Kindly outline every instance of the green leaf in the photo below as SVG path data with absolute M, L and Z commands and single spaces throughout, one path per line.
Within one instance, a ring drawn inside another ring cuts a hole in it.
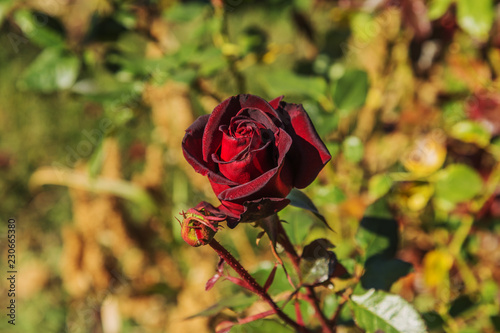
M 434 20 L 435 20 L 443 16 L 446 12 L 450 6 L 453 0 L 431 0 L 428 10 L 428 15 L 429 19 Z
M 284 292 L 289 291 L 290 287 L 285 271 L 282 269 L 277 269 L 272 283 L 270 286 L 268 291 L 270 295 L 275 295 Z M 268 261 L 261 261 L 257 267 L 250 272 L 251 274 L 261 286 L 264 286 L 274 266 L 274 262 Z
M 185 84 L 190 84 L 195 81 L 199 73 L 194 69 L 192 68 L 182 68 L 172 75 L 172 79 L 178 82 L 187 83 Z
M 373 258 L 373 260 L 369 260 L 365 265 L 365 272 L 361 279 L 361 283 L 364 289 L 371 289 L 371 288 L 389 291 L 393 283 L 405 276 L 410 272 L 413 266 L 411 264 L 398 259 L 389 259 L 391 260 L 377 258 Z
M 291 333 L 295 331 L 287 325 L 283 325 L 282 323 L 275 320 L 265 319 L 264 320 L 260 320 L 241 325 L 237 325 L 233 327 L 230 332 L 233 333 L 252 333 L 263 332 L 284 333 Z
M 370 178 L 368 185 L 368 191 L 371 198 L 375 200 L 383 196 L 391 189 L 393 182 L 392 178 L 388 175 L 384 173 L 385 174 L 379 174 L 374 176 Z
M 200 312 L 190 316 L 185 319 L 191 319 L 197 317 L 203 317 L 212 316 L 218 313 L 226 308 L 245 308 L 251 305 L 255 302 L 257 297 L 252 295 L 251 296 L 241 293 L 232 296 L 223 298 L 217 303 Z
M 185 23 L 191 21 L 196 18 L 200 16 L 205 10 L 205 9 L 209 7 L 205 4 L 201 3 L 190 2 L 192 3 L 176 3 L 165 11 L 163 16 L 167 21 L 179 23 Z
M 438 179 L 435 184 L 436 188 L 436 197 L 452 203 L 456 203 L 470 200 L 481 192 L 483 185 L 483 181 L 477 172 L 469 166 L 462 164 L 449 165 L 446 169 L 440 171 L 438 174 Z
M 20 89 L 40 91 L 46 93 L 69 88 L 73 85 L 78 75 L 80 67 L 80 63 L 78 58 L 71 54 L 67 54 L 64 50 L 56 48 L 47 48 L 36 58 L 24 72 L 18 83 Z
M 310 211 L 312 213 L 320 220 L 331 230 L 325 218 L 321 215 L 316 207 L 309 197 L 298 189 L 292 189 L 290 193 L 288 194 L 287 199 L 289 199 L 291 205 L 300 208 Z
M 42 15 L 36 16 L 29 11 L 23 9 L 15 12 L 14 19 L 16 23 L 21 29 L 26 37 L 30 39 L 34 43 L 41 47 L 60 47 L 64 46 L 64 41 L 63 37 L 53 30 L 47 27 L 46 22 L 48 16 Z
M 258 220 L 257 223 L 258 226 L 262 227 L 262 228 L 268 236 L 272 243 L 275 248 L 278 237 L 279 231 L 279 223 L 281 223 L 278 218 L 276 214 L 275 214 L 268 217 Z
M 343 76 L 337 81 L 333 88 L 333 100 L 337 108 L 343 111 L 351 111 L 359 108 L 364 105 L 368 93 L 369 85 L 368 75 L 365 71 L 354 69 L 352 69 L 345 72 Z
M 120 9 L 115 13 L 114 18 L 115 20 L 129 30 L 133 30 L 137 23 L 137 18 L 133 13 L 123 9 Z
M 342 189 L 336 186 L 330 184 L 328 185 L 324 185 L 320 187 L 316 188 L 314 197 L 316 202 L 321 206 L 329 204 L 339 204 L 346 200 L 346 194 L 342 190 Z
M 398 244 L 398 228 L 397 223 L 394 219 L 389 219 L 370 217 L 364 217 L 361 221 L 360 225 L 355 237 L 358 246 L 363 250 L 365 261 L 375 257 L 390 259 L 392 259 L 396 252 Z
M 295 245 L 301 245 L 309 233 L 312 226 L 315 218 L 301 209 L 291 206 L 289 206 L 283 210 L 280 214 L 280 219 L 288 223 L 282 223 L 282 225 L 285 230 L 291 241 Z
M 365 213 L 366 216 L 376 217 L 377 218 L 381 218 L 392 219 L 393 217 L 393 213 L 392 213 L 390 208 L 386 197 L 381 197 L 366 208 Z
M 227 67 L 227 61 L 223 55 L 220 49 L 214 47 L 201 51 L 203 52 L 199 52 L 199 56 L 194 59 L 199 66 L 198 72 L 200 76 L 209 76 L 214 74 L 218 71 L 226 67 Z
M 359 162 L 363 158 L 364 150 L 363 144 L 361 140 L 357 137 L 353 136 L 350 136 L 345 139 L 342 146 L 343 148 L 343 152 L 346 159 L 351 162 L 355 163 Z
M 482 40 L 486 40 L 493 23 L 495 14 L 494 9 L 493 0 L 483 0 L 479 1 L 475 0 L 458 0 L 457 5 L 457 17 L 458 23 L 461 28 L 472 36 Z
M 335 247 L 327 240 L 325 239 L 317 239 L 304 247 L 301 257 L 300 265 L 301 279 L 302 284 L 307 285 L 314 285 L 325 282 L 333 276 L 334 271 L 337 261 L 336 255 L 327 249 Z
M 468 120 L 459 122 L 452 127 L 450 135 L 455 138 L 464 142 L 473 143 L 480 147 L 484 148 L 490 143 L 491 135 L 489 131 L 485 127 L 479 123 Z
M 355 295 L 351 296 L 350 304 L 354 314 L 354 319 L 357 325 L 368 333 L 382 332 L 389 333 L 420 333 L 427 332 L 425 324 L 415 309 L 407 302 L 399 296 L 386 293 L 382 291 L 376 291 L 373 289 L 362 295 Z
M 266 72 L 262 74 L 261 80 L 265 89 L 269 96 L 291 95 L 294 96 L 308 96 L 314 99 L 323 99 L 326 91 L 326 82 L 322 77 L 316 76 L 301 76 L 296 74 L 289 70 L 277 70 L 279 71 Z

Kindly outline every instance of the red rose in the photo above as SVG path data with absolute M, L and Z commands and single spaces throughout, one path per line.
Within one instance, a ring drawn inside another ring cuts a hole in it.
M 253 221 L 273 214 L 284 208 L 290 202 L 286 197 L 293 187 L 304 188 L 312 182 L 331 157 L 316 131 L 302 105 L 292 104 L 281 101 L 283 96 L 268 102 L 254 95 L 238 95 L 225 100 L 215 108 L 211 115 L 200 116 L 187 130 L 182 145 L 185 158 L 198 173 L 208 176 L 213 189 L 222 204 L 218 209 L 228 216 L 228 226 L 232 228 L 239 222 Z

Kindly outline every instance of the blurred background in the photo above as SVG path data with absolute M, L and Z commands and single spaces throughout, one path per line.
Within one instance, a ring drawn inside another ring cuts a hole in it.
M 209 248 L 191 248 L 180 239 L 179 214 L 203 200 L 218 204 L 206 179 L 195 173 L 182 157 L 181 144 L 185 129 L 199 116 L 210 112 L 223 99 L 239 93 L 252 93 L 269 100 L 283 94 L 287 102 L 302 103 L 334 158 L 306 191 L 336 232 L 328 231 L 311 216 L 290 206 L 279 215 L 289 222 L 289 233 L 297 245 L 319 236 L 331 239 L 338 257 L 352 275 L 357 269 L 355 258 L 360 254 L 355 235 L 363 215 L 395 218 L 401 231 L 397 257 L 414 265 L 410 273 L 389 288 L 413 304 L 433 332 L 500 332 L 500 164 L 500 9 L 499 0 L 336 0 L 215 0 L 211 1 L 1 0 L 0 5 L 0 238 L 2 271 L 7 266 L 7 218 L 16 218 L 17 326 L 8 325 L 3 309 L 0 332 L 212 332 L 218 322 L 236 317 L 234 310 L 256 301 L 225 280 L 206 293 L 205 282 L 215 273 L 217 257 Z M 217 237 L 251 272 L 264 279 L 275 263 L 266 241 L 256 245 L 257 229 L 250 224 L 220 231 Z M 287 332 L 283 325 L 234 328 L 233 332 Z M 341 331 L 357 332 L 348 307 L 341 314 Z M 322 291 L 326 311 L 335 311 L 333 292 Z M 277 277 L 274 295 L 286 290 L 286 279 Z M 1 299 L 6 300 L 8 285 L 2 272 Z

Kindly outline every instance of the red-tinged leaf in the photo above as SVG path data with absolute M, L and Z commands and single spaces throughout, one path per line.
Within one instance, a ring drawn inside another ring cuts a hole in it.
M 269 276 L 264 285 L 264 290 L 267 292 L 269 288 L 274 280 L 277 269 L 277 263 L 275 263 L 275 265 Z
M 292 280 L 291 276 L 289 275 L 285 265 L 284 264 L 282 260 L 277 253 L 275 247 L 272 246 L 272 243 L 271 245 L 271 250 L 273 254 L 279 263 L 283 268 L 283 269 L 288 281 L 293 288 L 296 288 L 295 285 Z
M 246 289 L 252 292 L 255 292 L 255 290 L 245 281 L 241 279 L 234 277 L 230 276 L 226 276 L 225 278 L 233 283 Z
M 212 288 L 219 279 L 222 276 L 218 273 L 216 273 L 213 277 L 208 280 L 205 287 L 205 290 L 208 291 Z
M 216 333 L 226 333 L 230 332 L 231 328 L 236 325 L 241 325 L 249 323 L 258 320 L 262 319 L 271 315 L 275 314 L 275 310 L 269 310 L 264 312 L 249 316 L 242 319 L 238 319 L 237 322 L 224 321 L 218 324 L 216 328 Z
M 236 323 L 228 321 L 223 321 L 217 325 L 215 329 L 216 331 L 216 333 L 226 333 L 230 332 L 231 329 Z
M 185 319 L 191 319 L 197 317 L 209 317 L 215 315 L 219 313 L 224 309 L 229 308 L 233 309 L 237 308 L 240 309 L 245 308 L 255 303 L 257 296 L 255 295 L 247 295 L 243 293 L 236 294 L 238 295 L 231 296 L 224 298 L 218 302 L 200 312 L 190 316 Z
M 271 315 L 275 314 L 275 310 L 269 310 L 267 311 L 253 315 L 247 317 L 242 319 L 239 319 L 238 322 L 240 324 L 244 324 L 257 320 L 264 318 Z
M 336 262 L 332 277 L 342 277 L 350 274 L 348 272 L 346 269 L 343 265 L 338 262 Z
M 297 299 L 296 299 L 294 303 L 296 316 L 297 319 L 297 323 L 302 326 L 304 326 L 304 323 L 302 315 L 300 308 L 300 304 Z
M 223 272 L 224 265 L 224 261 L 221 257 L 217 266 L 217 273 L 211 278 L 207 281 L 205 289 L 206 291 L 210 290 L 219 279 L 220 277 L 224 276 L 224 270 Z

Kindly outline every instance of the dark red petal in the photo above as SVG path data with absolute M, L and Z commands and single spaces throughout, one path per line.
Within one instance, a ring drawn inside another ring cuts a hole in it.
M 293 180 L 289 164 L 285 162 L 285 157 L 289 150 L 292 144 L 292 139 L 284 130 L 279 129 L 275 136 L 278 155 L 277 162 L 277 166 L 249 182 L 233 187 L 228 188 L 217 195 L 220 200 L 228 201 L 245 200 L 254 200 L 260 197 L 286 197 L 290 191 L 293 185 Z
M 275 109 L 265 100 L 257 96 L 248 94 L 246 95 L 239 95 L 240 99 L 241 108 L 239 109 L 251 108 L 260 110 L 268 115 L 271 119 L 275 119 L 280 120 L 279 116 Z
M 240 184 L 231 181 L 221 176 L 215 177 L 215 173 L 209 173 L 208 176 L 209 181 L 216 196 L 217 196 L 222 192 L 234 186 L 236 186 Z M 226 180 L 224 181 L 221 180 Z
M 225 100 L 214 109 L 208 120 L 205 133 L 204 131 L 202 142 L 202 152 L 203 160 L 208 161 L 210 160 L 210 156 L 218 150 L 221 142 L 223 133 L 218 129 L 222 125 L 229 125 L 231 118 L 234 117 L 241 108 L 239 104 L 238 96 L 234 96 Z
M 278 109 L 279 105 L 281 101 L 284 97 L 283 95 L 281 96 L 280 96 L 270 101 L 269 100 L 269 104 L 275 109 Z
M 199 204 L 194 207 L 194 210 L 198 212 L 198 213 L 204 211 L 210 213 L 211 215 L 222 219 L 224 216 L 218 209 L 211 204 L 207 202 L 203 201 L 202 200 Z M 206 217 L 207 216 L 204 216 L 208 219 L 210 219 Z
M 245 206 L 244 208 L 243 203 L 238 203 L 227 201 L 221 201 L 221 205 L 218 208 L 220 212 L 226 215 L 228 223 L 229 225 L 229 221 L 237 222 L 240 220 L 241 213 L 242 214 L 245 210 Z
M 208 165 L 203 159 L 202 154 L 202 140 L 204 131 L 210 115 L 203 115 L 196 119 L 194 123 L 187 129 L 185 135 L 183 139 L 182 144 L 183 153 L 185 158 L 188 162 L 195 170 L 197 172 L 205 176 L 209 172 Z
M 216 166 L 213 161 L 204 161 L 202 157 L 202 139 L 205 128 L 210 115 L 203 115 L 198 118 L 187 130 L 182 142 L 183 153 L 185 158 L 195 171 L 203 175 L 207 175 L 211 181 L 223 184 L 234 186 L 239 185 L 217 174 Z
M 264 127 L 274 131 L 276 131 L 277 127 L 275 123 L 268 113 L 256 108 L 244 108 L 238 112 L 237 116 L 232 119 L 232 122 L 244 120 L 251 121 L 255 123 L 257 127 Z
M 220 153 L 220 157 L 222 161 L 231 161 L 243 151 L 248 150 L 251 139 L 251 137 L 240 137 L 236 138 L 231 136 L 224 132 L 223 134 Z M 213 162 L 219 163 L 217 160 Z
M 266 197 L 268 198 L 261 198 L 256 200 L 246 201 L 240 205 L 229 202 L 222 202 L 222 205 L 218 207 L 219 210 L 228 216 L 227 221 L 228 228 L 233 228 L 240 222 L 252 222 L 272 215 L 278 212 L 284 208 L 289 204 L 290 200 L 285 198 Z
M 289 154 L 293 162 L 294 178 L 294 186 L 298 188 L 303 188 L 309 185 L 317 176 L 327 162 L 331 159 L 331 155 L 317 133 L 309 117 L 306 112 L 300 104 L 294 104 L 281 102 L 280 106 L 286 113 L 290 118 L 289 123 L 285 120 L 285 124 L 287 127 L 287 131 L 292 137 L 293 143 Z
M 250 95 L 239 95 L 228 98 L 216 107 L 210 116 L 206 125 L 202 140 L 202 152 L 203 160 L 207 163 L 210 159 L 212 154 L 218 150 L 222 138 L 222 134 L 219 130 L 219 125 L 229 125 L 231 120 L 241 109 L 248 108 L 253 108 L 258 109 L 268 114 L 272 118 L 279 119 L 275 109 L 266 101 L 258 96 Z
M 245 210 L 241 216 L 240 222 L 250 222 L 270 216 L 278 212 L 287 206 L 290 202 L 290 200 L 286 198 L 263 198 L 256 200 L 252 201 L 248 201 L 244 203 Z
M 217 159 L 215 155 L 213 157 L 213 161 L 219 164 L 219 170 L 228 179 L 240 184 L 244 184 L 249 182 L 272 168 L 274 163 L 271 154 L 273 152 L 268 150 L 271 142 L 269 141 L 264 146 L 258 149 L 250 150 L 248 153 L 244 154 L 244 158 L 226 162 Z

